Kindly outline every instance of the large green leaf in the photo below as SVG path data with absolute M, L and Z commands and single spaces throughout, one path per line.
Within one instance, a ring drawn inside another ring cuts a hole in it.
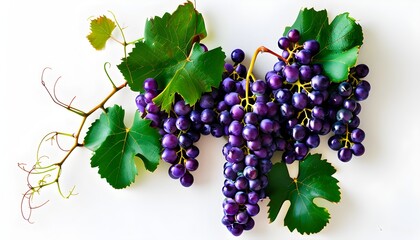
M 324 73 L 334 82 L 340 82 L 346 80 L 349 72 L 350 68 L 354 66 L 357 60 L 358 54 L 358 50 L 363 43 L 363 34 L 361 26 L 352 18 L 351 18 L 347 12 L 336 16 L 333 21 L 329 24 L 326 10 L 317 11 L 313 9 L 302 9 L 294 23 L 291 27 L 286 27 L 284 35 L 292 28 L 298 29 L 301 34 L 300 43 L 310 39 L 316 39 L 320 44 L 320 50 L 318 54 L 313 57 L 313 62 L 324 64 Z
M 160 136 L 156 129 L 150 127 L 150 121 L 141 118 L 138 112 L 135 113 L 134 122 L 131 128 L 127 128 L 124 123 L 124 111 L 119 105 L 114 105 L 113 107 L 107 108 L 105 113 L 102 113 L 100 117 L 91 125 L 84 140 L 84 146 L 94 151 L 91 161 L 91 166 L 99 168 L 99 174 L 113 187 L 118 189 L 126 187 L 133 183 L 137 174 L 137 168 L 135 162 L 135 156 L 140 157 L 148 171 L 154 171 L 157 167 L 160 157 Z
M 146 78 L 154 78 L 158 81 L 159 88 L 163 90 L 162 95 L 155 100 L 158 105 L 162 105 L 162 109 L 166 111 L 170 111 L 170 106 L 174 99 L 175 93 L 179 93 L 185 100 L 189 104 L 193 104 L 198 100 L 201 93 L 210 91 L 212 86 L 216 88 L 221 80 L 225 55 L 222 50 L 219 48 L 204 52 L 197 43 L 207 35 L 203 18 L 201 14 L 196 11 L 192 3 L 188 2 L 186 4 L 179 6 L 173 14 L 165 13 L 162 18 L 156 17 L 147 21 L 145 27 L 144 40 L 136 43 L 132 51 L 126 59 L 118 66 L 133 91 L 143 91 L 142 87 L 143 83 Z
M 87 37 L 92 46 L 97 50 L 101 50 L 105 47 L 106 43 L 110 38 L 112 33 L 116 26 L 116 24 L 110 19 L 105 16 L 102 16 L 92 20 L 90 25 L 91 29 L 91 32 Z
M 315 233 L 321 231 L 329 221 L 330 215 L 327 209 L 319 206 L 314 203 L 314 198 L 322 198 L 331 202 L 340 202 L 340 193 L 337 179 L 331 176 L 337 171 L 325 160 L 321 160 L 321 154 L 315 154 L 306 156 L 304 161 L 300 162 L 299 169 L 299 174 L 297 178 L 290 178 L 286 164 L 282 162 L 275 164 L 269 174 L 269 184 L 267 188 L 267 194 L 270 199 L 268 212 L 270 221 L 273 222 L 277 217 L 281 208 L 285 201 L 289 201 L 291 203 L 284 220 L 284 224 L 288 227 L 290 231 L 296 230 L 301 233 Z

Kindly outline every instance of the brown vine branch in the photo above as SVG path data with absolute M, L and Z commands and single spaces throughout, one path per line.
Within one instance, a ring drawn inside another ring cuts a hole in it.
M 44 78 L 45 70 L 51 68 L 45 68 L 42 72 L 41 81 L 42 86 L 44 87 L 54 103 L 82 117 L 80 125 L 75 133 L 71 134 L 57 131 L 46 134 L 39 143 L 36 155 L 36 162 L 30 170 L 25 163 L 18 163 L 18 167 L 28 174 L 26 178 L 28 189 L 22 196 L 21 205 L 21 213 L 24 219 L 30 223 L 32 223 L 31 218 L 33 210 L 43 206 L 48 203 L 48 200 L 36 205 L 34 203 L 34 196 L 37 192 L 39 194 L 42 188 L 52 185 L 56 185 L 60 194 L 64 198 L 68 198 L 73 195 L 75 195 L 74 191 L 75 187 L 70 190 L 68 194 L 64 194 L 61 188 L 59 180 L 62 172 L 62 166 L 76 148 L 85 146 L 80 141 L 80 135 L 88 117 L 93 113 L 99 109 L 105 110 L 105 104 L 112 96 L 127 85 L 126 81 L 117 87 L 110 78 L 107 72 L 106 73 L 112 84 L 112 90 L 106 97 L 90 110 L 86 112 L 72 106 L 72 103 L 75 97 L 67 104 L 61 101 L 57 96 L 56 91 L 57 83 L 60 78 L 56 80 L 52 91 L 49 90 L 45 83 Z M 66 153 L 60 160 L 54 163 L 44 165 L 41 160 L 45 159 L 49 160 L 48 156 L 40 155 L 41 147 L 45 141 L 55 142 L 60 150 Z M 73 143 L 69 149 L 66 149 L 62 147 L 58 139 L 59 135 L 63 136 L 73 138 Z M 35 181 L 30 176 L 38 176 L 39 178 L 35 185 L 31 183 Z M 30 211 L 25 215 L 25 205 Z

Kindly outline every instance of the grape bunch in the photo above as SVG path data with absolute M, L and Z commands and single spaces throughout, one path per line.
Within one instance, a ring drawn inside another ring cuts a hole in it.
M 225 180 L 222 192 L 225 197 L 223 204 L 224 216 L 221 221 L 233 235 L 237 236 L 241 235 L 243 231 L 252 229 L 255 223 L 253 217 L 259 213 L 260 209 L 258 204 L 260 200 L 266 197 L 265 190 L 268 184 L 267 174 L 271 169 L 272 165 L 271 158 L 276 150 L 284 150 L 285 143 L 280 133 L 280 124 L 279 105 L 266 94 L 272 90 L 270 85 L 263 80 L 251 79 L 249 96 L 242 91 L 246 87 L 245 70 L 241 63 L 244 58 L 243 50 L 237 49 L 230 54 L 234 64 L 226 63 L 224 78 L 220 89 L 225 97 L 223 101 L 227 108 L 220 113 L 220 122 L 227 130 L 227 137 L 228 141 L 223 147 L 222 152 L 225 158 L 224 171 Z
M 362 78 L 366 77 L 369 71 L 368 67 L 364 64 L 360 64 L 351 69 L 347 80 L 333 86 L 330 101 L 329 116 L 332 123 L 332 129 L 333 135 L 328 139 L 328 144 L 331 149 L 338 151 L 338 157 L 341 161 L 346 162 L 351 160 L 352 156 L 360 156 L 364 154 L 365 150 L 364 146 L 362 143 L 365 137 L 365 132 L 359 127 L 360 121 L 358 115 L 361 111 L 361 106 L 360 102 L 368 98 L 371 87 L 369 83 Z
M 253 219 L 260 211 L 259 202 L 266 197 L 265 190 L 268 184 L 268 174 L 272 167 L 271 158 L 276 151 L 282 151 L 282 161 L 288 164 L 305 159 L 311 149 L 317 148 L 320 143 L 320 135 L 334 134 L 328 139 L 328 145 L 334 150 L 338 150 L 338 158 L 346 163 L 354 156 L 361 156 L 365 150 L 362 144 L 366 133 L 359 128 L 360 120 L 358 116 L 361 110 L 360 102 L 368 97 L 371 85 L 364 79 L 370 71 L 365 64 L 359 64 L 351 69 L 347 80 L 339 83 L 332 82 L 324 73 L 322 65 L 312 62 L 313 58 L 320 50 L 320 44 L 315 40 L 309 40 L 299 44 L 300 34 L 298 30 L 292 28 L 286 35 L 278 40 L 278 45 L 282 52 L 272 69 L 266 73 L 264 79 L 257 79 L 242 62 L 245 58 L 245 53 L 240 49 L 233 50 L 230 57 L 233 63 L 226 62 L 219 86 L 206 93 L 193 105 L 189 105 L 177 94 L 170 114 L 163 111 L 152 101 L 159 93 L 156 80 L 149 78 L 144 81 L 144 93 L 139 94 L 136 99 L 137 107 L 143 118 L 151 120 L 151 126 L 157 128 L 162 136 L 161 141 L 162 147 L 161 158 L 171 165 L 168 171 L 170 177 L 180 180 L 182 186 L 188 187 L 193 184 L 194 178 L 192 174 L 199 166 L 197 159 L 200 150 L 194 144 L 199 140 L 202 134 L 226 138 L 227 142 L 221 151 L 225 159 L 223 167 L 224 181 L 222 192 L 224 199 L 222 206 L 223 210 L 222 224 L 235 236 L 239 236 L 246 230 L 251 230 L 255 224 Z M 202 44 L 203 50 L 208 49 Z
M 280 105 L 282 135 L 286 141 L 286 149 L 282 155 L 283 162 L 289 163 L 304 159 L 310 150 L 317 147 L 320 143 L 320 135 L 327 135 L 332 131 L 334 135 L 328 141 L 331 148 L 338 151 L 338 158 L 342 161 L 346 162 L 350 160 L 352 155 L 359 156 L 365 152 L 362 143 L 365 135 L 363 130 L 359 129 L 360 120 L 357 116 L 361 109 L 360 101 L 364 100 L 369 96 L 370 85 L 367 81 L 361 79 L 367 76 L 369 70 L 366 64 L 360 64 L 351 69 L 347 80 L 340 83 L 331 82 L 329 78 L 325 75 L 321 64 L 312 63 L 312 59 L 320 50 L 320 44 L 315 40 L 308 40 L 299 45 L 300 34 L 298 30 L 292 28 L 287 34 L 278 40 L 278 45 L 282 52 L 282 59 L 275 63 L 272 70 L 267 73 L 265 79 L 267 83 L 276 82 L 279 77 L 282 82 L 272 92 L 273 96 Z
M 188 187 L 192 185 L 194 181 L 194 176 L 190 173 L 198 169 L 199 163 L 196 158 L 199 154 L 199 148 L 194 145 L 200 138 L 200 127 L 194 124 L 191 119 L 195 115 L 195 111 L 181 99 L 178 99 L 172 107 L 173 111 L 169 114 L 163 111 L 153 102 L 153 98 L 159 94 L 158 85 L 156 79 L 149 78 L 145 80 L 143 85 L 145 92 L 140 94 L 136 98 L 136 103 L 139 111 L 143 118 L 151 120 L 151 126 L 158 129 L 162 137 L 161 142 L 162 147 L 161 158 L 171 165 L 168 171 L 169 176 L 175 179 L 179 179 L 182 186 Z

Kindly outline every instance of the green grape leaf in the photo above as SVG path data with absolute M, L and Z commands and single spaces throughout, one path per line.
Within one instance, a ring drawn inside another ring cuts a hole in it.
M 95 19 L 91 20 L 90 29 L 91 27 L 91 32 L 87 37 L 92 46 L 97 50 L 101 50 L 105 48 L 106 43 L 110 38 L 112 33 L 116 26 L 116 24 L 110 19 L 105 16 L 102 16 Z
M 299 30 L 301 34 L 300 43 L 310 39 L 316 39 L 320 44 L 320 52 L 313 57 L 313 62 L 323 64 L 325 74 L 334 82 L 340 82 L 346 80 L 349 72 L 350 68 L 354 66 L 357 60 L 359 49 L 363 43 L 363 32 L 361 27 L 354 19 L 350 17 L 348 13 L 344 13 L 336 16 L 330 24 L 329 24 L 326 10 L 317 11 L 313 9 L 305 9 L 301 10 L 294 24 L 290 27 L 286 27 L 284 35 L 292 28 Z
M 101 177 L 106 179 L 111 186 L 117 189 L 124 188 L 133 183 L 138 172 L 135 162 L 135 156 L 139 157 L 143 162 L 146 169 L 150 171 L 154 171 L 159 163 L 161 146 L 160 145 L 160 136 L 156 129 L 150 127 L 150 120 L 141 119 L 139 112 L 135 113 L 133 124 L 131 128 L 127 128 L 124 123 L 124 111 L 119 105 L 114 105 L 113 107 L 107 108 L 105 112 L 91 125 L 84 139 L 84 146 L 95 152 L 91 158 L 91 166 L 99 168 L 99 173 Z
M 186 4 L 180 5 L 173 14 L 166 13 L 161 17 L 156 17 L 151 19 L 146 22 L 145 31 L 143 40 L 136 43 L 131 53 L 122 62 L 118 67 L 133 91 L 142 91 L 143 82 L 147 78 L 155 78 L 162 92 L 154 101 L 158 105 L 164 110 L 168 112 L 173 101 L 176 93 L 180 94 L 185 100 L 187 104 L 194 104 L 203 92 L 211 91 L 211 87 L 217 87 L 221 80 L 221 76 L 223 69 L 225 55 L 221 48 L 216 48 L 209 51 L 205 52 L 200 48 L 199 41 L 207 36 L 204 20 L 201 14 L 197 12 L 191 2 L 187 2 Z
M 341 198 L 337 179 L 332 176 L 336 171 L 332 165 L 325 160 L 321 160 L 321 154 L 313 154 L 306 157 L 299 165 L 299 174 L 297 178 L 290 178 L 286 164 L 282 162 L 274 164 L 273 168 L 268 175 L 269 180 L 269 184 L 266 191 L 269 198 L 270 198 L 268 214 L 270 222 L 273 222 L 277 217 L 282 206 L 285 201 L 290 201 L 290 206 L 285 216 L 284 223 L 292 232 L 295 229 L 302 234 L 307 234 L 316 233 L 322 230 L 329 221 L 330 215 L 327 209 L 319 206 L 314 203 L 314 198 L 322 198 L 331 202 L 339 202 Z

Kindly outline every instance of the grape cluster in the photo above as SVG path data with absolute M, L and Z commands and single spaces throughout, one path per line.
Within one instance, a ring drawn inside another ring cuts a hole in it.
M 185 104 L 184 100 L 178 98 L 172 108 L 174 111 L 169 114 L 163 111 L 153 102 L 153 98 L 159 94 L 158 85 L 155 79 L 149 78 L 145 80 L 143 85 L 145 92 L 140 94 L 136 98 L 136 103 L 139 111 L 145 119 L 151 120 L 151 126 L 158 129 L 162 137 L 161 142 L 162 147 L 161 158 L 166 162 L 171 164 L 168 173 L 171 178 L 178 179 L 183 186 L 188 187 L 192 185 L 194 181 L 194 176 L 190 173 L 198 169 L 199 163 L 196 158 L 199 154 L 198 146 L 193 145 L 200 139 L 200 127 L 194 124 L 192 120 L 196 113 L 189 105 Z
M 364 64 L 360 64 L 351 69 L 348 79 L 338 84 L 334 84 L 330 99 L 330 106 L 328 114 L 332 123 L 332 129 L 333 135 L 328 139 L 328 144 L 331 149 L 338 151 L 338 157 L 341 161 L 346 162 L 351 160 L 352 156 L 360 156 L 364 154 L 365 150 L 364 146 L 362 143 L 365 137 L 365 132 L 359 127 L 360 121 L 358 115 L 361 111 L 361 104 L 358 102 L 365 100 L 369 95 L 371 87 L 369 83 L 362 78 L 366 77 L 369 71 L 368 67 Z
M 224 167 L 225 182 L 222 191 L 225 198 L 223 205 L 224 215 L 222 222 L 234 236 L 238 236 L 245 230 L 253 229 L 255 223 L 253 217 L 259 213 L 260 209 L 258 204 L 261 199 L 265 198 L 265 189 L 268 184 L 267 174 L 271 169 L 272 165 L 271 158 L 276 150 L 284 150 L 285 143 L 280 133 L 279 105 L 266 94 L 272 90 L 272 86 L 263 80 L 251 79 L 250 88 L 250 93 L 247 97 L 243 90 L 247 84 L 244 73 L 246 71 L 241 63 L 244 58 L 243 50 L 237 49 L 230 54 L 234 64 L 226 63 L 224 77 L 221 88 L 225 97 L 223 101 L 228 107 L 220 113 L 220 122 L 227 130 L 228 141 L 224 146 L 222 152 L 226 160 Z M 235 87 L 229 87 L 232 82 L 236 82 Z M 233 101 L 229 96 L 235 96 Z
M 320 143 L 320 135 L 328 135 L 331 131 L 335 134 L 329 139 L 329 146 L 333 149 L 338 151 L 338 158 L 342 161 L 349 161 L 353 155 L 359 156 L 364 153 L 364 148 L 361 142 L 364 138 L 364 132 L 358 128 L 360 120 L 357 116 L 361 109 L 360 102 L 368 97 L 370 89 L 369 82 L 361 79 L 367 76 L 369 69 L 365 64 L 360 64 L 351 69 L 347 80 L 340 83 L 331 82 L 329 78 L 323 74 L 323 69 L 321 64 L 312 63 L 312 58 L 320 51 L 320 44 L 315 40 L 308 40 L 299 45 L 300 34 L 298 30 L 292 28 L 286 36 L 279 38 L 278 45 L 281 50 L 283 59 L 279 60 L 265 76 L 266 83 L 277 82 L 280 77 L 282 84 L 277 85 L 272 92 L 273 96 L 280 105 L 282 135 L 286 141 L 286 148 L 282 156 L 284 162 L 289 163 L 304 159 L 310 150 L 317 147 Z
M 154 79 L 145 79 L 144 84 L 145 92 L 138 95 L 136 101 L 138 109 L 144 118 L 151 120 L 151 126 L 160 130 L 162 149 L 161 158 L 170 164 L 169 176 L 180 181 L 183 186 L 188 187 L 193 184 L 194 179 L 192 174 L 199 166 L 197 159 L 200 150 L 194 145 L 203 134 L 226 138 L 227 142 L 221 150 L 225 160 L 223 171 L 225 179 L 222 191 L 225 198 L 222 205 L 224 214 L 222 222 L 233 235 L 238 236 L 254 227 L 255 223 L 253 219 L 260 211 L 259 202 L 266 197 L 265 190 L 268 184 L 268 173 L 272 167 L 271 159 L 275 151 L 282 151 L 282 161 L 288 164 L 302 160 L 307 156 L 310 150 L 320 145 L 320 135 L 334 134 L 329 138 L 328 144 L 331 148 L 338 151 L 338 158 L 346 163 L 354 156 L 361 156 L 365 150 L 362 144 L 366 133 L 359 128 L 360 120 L 358 116 L 361 110 L 360 102 L 368 97 L 371 85 L 364 79 L 370 71 L 366 65 L 360 64 L 350 70 L 348 79 L 340 83 L 334 83 L 324 74 L 322 65 L 312 62 L 313 57 L 320 51 L 320 44 L 315 40 L 308 40 L 300 44 L 300 32 L 292 28 L 286 35 L 278 40 L 278 45 L 282 52 L 272 69 L 266 73 L 264 79 L 256 79 L 243 63 L 246 54 L 240 49 L 235 49 L 231 54 L 232 63 L 226 62 L 220 85 L 205 94 L 193 105 L 186 104 L 182 97 L 177 94 L 170 113 L 163 112 L 152 100 L 159 94 L 157 83 Z M 203 49 L 208 49 L 202 44 Z

